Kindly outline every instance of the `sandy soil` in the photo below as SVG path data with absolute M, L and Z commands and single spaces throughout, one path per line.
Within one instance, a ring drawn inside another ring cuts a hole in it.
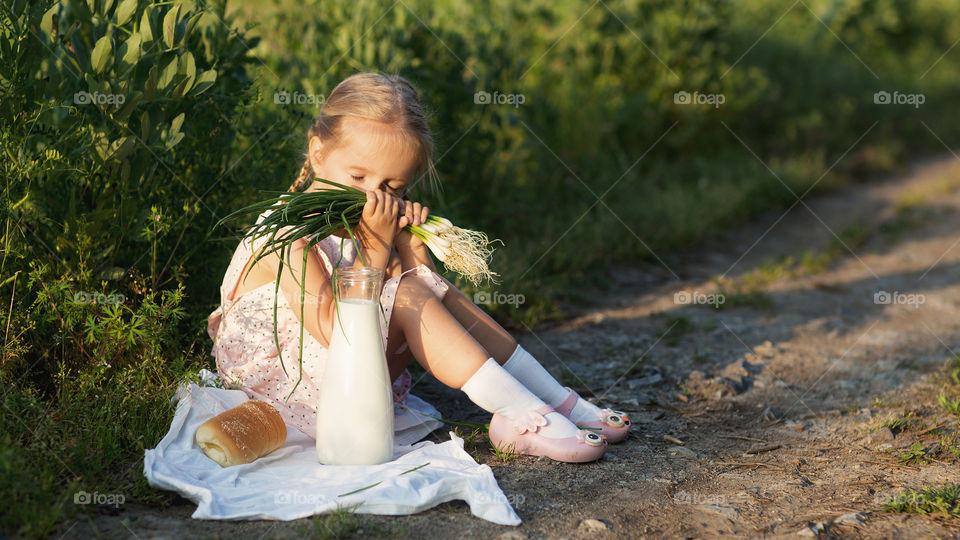
M 517 334 L 523 345 L 564 381 L 603 404 L 629 412 L 634 424 L 631 436 L 595 464 L 569 465 L 526 456 L 501 462 L 480 442 L 468 448 L 493 471 L 524 523 L 519 527 L 502 527 L 474 518 L 462 502 L 448 503 L 418 515 L 399 517 L 359 515 L 349 530 L 356 537 L 440 538 L 723 537 L 869 536 L 938 537 L 960 535 L 960 520 L 932 515 L 882 512 L 879 502 L 903 489 L 960 482 L 957 459 L 936 444 L 956 426 L 956 421 L 937 407 L 937 393 L 950 384 L 943 365 L 960 349 L 960 273 L 960 161 L 952 158 L 922 163 L 897 178 L 806 199 L 785 214 L 776 211 L 688 253 L 662 254 L 663 266 L 613 269 L 607 290 L 582 292 L 596 303 L 571 306 L 568 320 Z M 180 498 L 164 510 L 128 503 L 115 515 L 104 513 L 64 525 L 65 537 L 109 536 L 145 538 L 334 536 L 336 523 L 321 519 L 292 522 L 209 522 L 189 519 L 195 505 Z M 450 419 L 486 422 L 486 416 L 459 394 L 426 377 L 412 391 L 433 403 Z M 825 266 L 770 263 L 788 255 L 801 262 L 804 255 L 835 254 Z M 915 441 L 930 449 L 924 463 L 912 463 L 897 456 Z M 918 421 L 898 434 L 876 427 L 903 414 Z M 686 297 L 708 300 L 713 293 L 725 293 L 723 306 L 677 304 Z M 891 304 L 874 303 L 876 293 L 891 293 Z M 713 278 L 726 276 L 722 291 Z

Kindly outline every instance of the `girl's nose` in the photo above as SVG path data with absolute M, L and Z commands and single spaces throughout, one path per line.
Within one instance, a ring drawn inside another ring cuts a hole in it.
M 381 189 L 381 181 L 370 178 L 364 178 L 363 186 L 365 190 L 373 191 Z

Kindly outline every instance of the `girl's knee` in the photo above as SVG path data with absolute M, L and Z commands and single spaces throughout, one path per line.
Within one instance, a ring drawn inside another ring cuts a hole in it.
M 398 298 L 421 298 L 425 296 L 434 296 L 429 287 L 420 279 L 416 275 L 408 274 L 401 277 L 398 285 L 397 292 Z

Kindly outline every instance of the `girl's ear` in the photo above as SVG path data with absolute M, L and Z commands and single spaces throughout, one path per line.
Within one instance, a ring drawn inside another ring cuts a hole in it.
M 309 142 L 308 153 L 310 163 L 314 171 L 319 170 L 322 160 L 322 154 L 323 142 L 319 136 L 312 136 Z

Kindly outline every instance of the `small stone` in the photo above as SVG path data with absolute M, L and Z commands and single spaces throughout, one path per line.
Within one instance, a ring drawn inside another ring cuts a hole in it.
M 745 361 L 744 359 L 740 359 L 735 362 L 728 365 L 723 369 L 722 374 L 729 376 L 738 376 L 742 377 L 750 375 L 749 367 L 750 363 Z
M 849 513 L 838 517 L 833 520 L 835 524 L 844 525 L 848 525 L 856 527 L 865 524 L 865 521 L 862 514 L 858 513 Z
M 705 511 L 717 514 L 725 517 L 732 518 L 737 517 L 738 513 L 736 509 L 729 507 L 718 505 L 697 505 L 696 508 Z
M 619 457 L 609 452 L 607 452 L 603 455 L 602 459 L 607 460 L 615 461 L 619 459 Z
M 889 427 L 883 426 L 863 439 L 864 444 L 871 447 L 886 443 L 891 443 L 896 439 Z
M 818 523 L 818 524 L 806 527 L 797 532 L 797 535 L 803 537 L 808 537 L 819 538 L 820 533 L 824 531 L 824 526 L 822 523 Z
M 762 344 L 754 347 L 754 353 L 760 356 L 773 357 L 776 351 L 770 341 L 766 341 Z
M 599 532 L 604 531 L 608 529 L 607 525 L 602 521 L 595 519 L 585 519 L 580 523 L 580 528 L 584 529 L 589 532 Z
M 649 405 L 657 405 L 657 400 L 656 395 L 649 391 L 642 391 L 638 394 L 636 399 L 638 404 Z
M 845 379 L 841 379 L 834 382 L 834 387 L 839 390 L 844 391 L 850 391 L 856 389 L 856 384 L 852 381 Z
M 674 456 L 686 459 L 695 459 L 698 457 L 697 453 L 687 448 L 680 446 L 673 446 L 668 449 L 668 454 Z
M 654 374 L 637 379 L 635 379 L 628 381 L 628 386 L 631 390 L 634 389 L 646 386 L 650 386 L 658 383 L 662 381 L 663 377 L 658 373 L 654 373 Z
M 793 430 L 799 432 L 804 430 L 806 426 L 803 422 L 798 422 L 790 420 L 785 422 L 785 427 Z

